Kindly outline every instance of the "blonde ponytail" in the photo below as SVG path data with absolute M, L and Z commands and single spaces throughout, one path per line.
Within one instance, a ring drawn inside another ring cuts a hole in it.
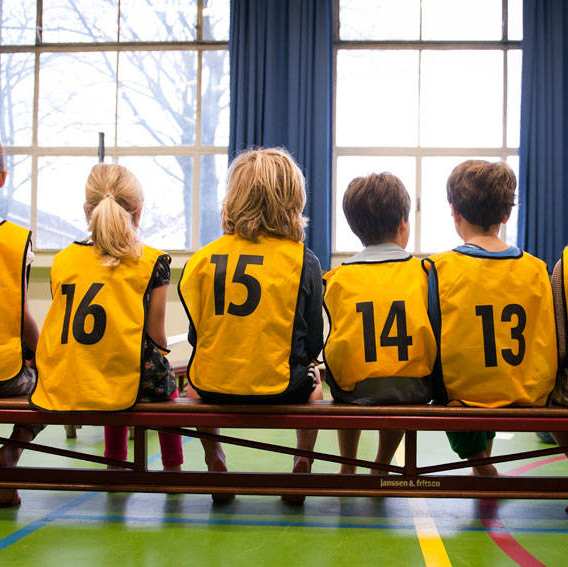
M 119 265 L 120 261 L 127 258 L 138 258 L 141 254 L 141 246 L 136 233 L 136 223 L 141 211 L 143 199 L 140 184 L 134 175 L 123 166 L 106 164 L 98 164 L 92 168 L 86 184 L 86 197 L 85 210 L 89 224 L 89 228 L 94 245 L 99 250 L 102 257 L 103 264 L 111 267 Z

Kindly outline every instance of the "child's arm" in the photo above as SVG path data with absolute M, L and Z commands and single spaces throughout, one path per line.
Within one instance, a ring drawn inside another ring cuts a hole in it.
M 315 255 L 306 253 L 306 258 L 305 275 L 307 279 L 306 283 L 308 291 L 306 295 L 306 305 L 305 316 L 308 330 L 307 343 L 308 354 L 311 360 L 315 361 L 319 355 L 323 348 L 323 289 L 320 263 Z
M 167 350 L 167 340 L 165 326 L 166 311 L 167 293 L 168 285 L 166 284 L 153 289 L 151 293 L 147 317 L 146 331 L 154 343 Z
M 39 329 L 29 309 L 27 295 L 31 262 L 33 259 L 33 255 L 28 249 L 28 263 L 25 275 L 24 289 L 25 293 L 23 311 L 23 324 L 22 335 L 24 348 L 30 351 L 29 356 L 35 356 L 39 335 Z
M 39 330 L 37 325 L 29 309 L 28 305 L 26 300 L 24 307 L 23 330 L 23 340 L 24 344 L 28 349 L 34 353 L 36 352 L 39 335 Z
M 554 303 L 555 317 L 557 330 L 559 357 L 559 368 L 563 368 L 565 365 L 566 349 L 566 306 L 564 305 L 562 273 L 562 263 L 560 259 L 554 267 L 552 277 L 552 284 Z

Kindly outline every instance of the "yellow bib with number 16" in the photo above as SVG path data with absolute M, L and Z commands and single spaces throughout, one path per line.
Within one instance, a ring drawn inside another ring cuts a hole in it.
M 40 335 L 36 359 L 38 371 L 38 382 L 31 396 L 31 403 L 41 409 L 56 411 L 78 411 L 91 410 L 110 411 L 130 408 L 136 402 L 142 370 L 142 353 L 145 328 L 145 310 L 144 299 L 158 259 L 164 253 L 146 246 L 139 260 L 127 259 L 114 268 L 104 266 L 95 246 L 75 243 L 56 255 L 51 272 L 51 280 L 53 300 Z

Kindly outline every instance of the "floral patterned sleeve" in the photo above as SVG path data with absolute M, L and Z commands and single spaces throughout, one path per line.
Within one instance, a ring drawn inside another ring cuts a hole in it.
M 150 290 L 169 284 L 171 279 L 171 271 L 170 267 L 171 257 L 167 255 L 163 255 L 158 258 L 156 268 L 153 277 L 152 281 L 150 283 Z

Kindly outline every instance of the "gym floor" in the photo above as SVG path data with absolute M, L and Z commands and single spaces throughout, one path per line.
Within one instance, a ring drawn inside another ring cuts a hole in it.
M 288 507 L 277 497 L 240 496 L 227 506 L 213 506 L 209 495 L 122 494 L 32 491 L 21 491 L 22 504 L 19 509 L 0 510 L 0 565 L 46 567 L 68 565 L 139 565 L 246 566 L 384 566 L 445 565 L 466 566 L 565 566 L 568 562 L 568 516 L 565 501 L 499 501 L 495 515 L 489 505 L 466 499 L 338 498 L 308 498 L 303 508 Z M 236 470 L 278 471 L 290 469 L 291 457 L 226 446 L 229 467 Z M 77 440 L 67 440 L 62 426 L 50 426 L 38 437 L 38 442 L 103 454 L 102 429 L 93 427 L 80 428 Z M 568 473 L 568 463 L 559 456 L 502 465 L 500 470 L 517 474 Z M 419 434 L 420 464 L 455 459 L 443 434 L 431 432 Z M 500 434 L 495 442 L 495 453 L 545 447 L 533 434 Z M 295 432 L 231 430 L 231 434 L 291 445 L 295 442 Z M 185 444 L 185 469 L 205 469 L 199 441 L 191 440 Z M 365 432 L 361 440 L 360 457 L 373 459 L 378 434 Z M 321 431 L 316 449 L 337 452 L 335 432 Z M 61 458 L 25 452 L 20 464 L 41 466 Z M 151 433 L 149 447 L 153 468 L 161 468 L 157 437 Z M 337 469 L 332 463 L 316 463 L 313 470 L 323 472 Z M 1 426 L 1 435 L 9 434 L 10 427 Z M 401 451 L 396 458 L 403 461 Z

